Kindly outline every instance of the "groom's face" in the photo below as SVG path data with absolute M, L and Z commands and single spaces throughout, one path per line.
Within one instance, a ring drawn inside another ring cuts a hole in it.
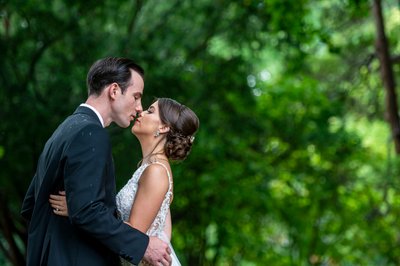
M 119 126 L 124 128 L 128 127 L 138 113 L 142 112 L 142 103 L 141 103 L 144 87 L 144 82 L 142 77 L 135 71 L 131 70 L 131 80 L 130 84 L 127 88 L 123 94 L 120 87 L 116 96 L 115 101 L 113 108 L 114 117 L 113 121 Z

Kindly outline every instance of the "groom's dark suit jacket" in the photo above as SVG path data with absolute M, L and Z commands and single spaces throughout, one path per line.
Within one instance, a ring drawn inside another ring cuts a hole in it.
M 89 108 L 81 106 L 59 126 L 47 142 L 39 159 L 36 172 L 24 200 L 21 213 L 29 222 L 27 261 L 27 266 L 48 265 L 52 266 L 63 265 L 80 265 L 84 266 L 93 265 L 98 266 L 119 264 L 118 255 L 136 264 L 141 260 L 146 249 L 149 241 L 147 236 L 125 224 L 116 217 L 115 190 L 115 176 L 109 137 L 107 132 L 102 126 L 96 114 Z M 49 203 L 49 194 L 57 194 L 59 190 L 66 190 L 69 218 L 55 215 Z

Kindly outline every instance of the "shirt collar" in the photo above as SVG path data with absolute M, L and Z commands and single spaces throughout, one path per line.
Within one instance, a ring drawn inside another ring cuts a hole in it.
M 102 117 L 98 111 L 92 106 L 88 104 L 84 103 L 83 102 L 80 106 L 86 107 L 90 109 L 95 112 L 95 113 L 99 119 L 104 129 L 104 122 Z

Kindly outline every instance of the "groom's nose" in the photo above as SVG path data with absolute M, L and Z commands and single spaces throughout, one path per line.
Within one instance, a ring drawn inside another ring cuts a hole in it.
M 143 110 L 141 102 L 140 104 L 136 105 L 135 110 L 137 115 L 142 113 Z

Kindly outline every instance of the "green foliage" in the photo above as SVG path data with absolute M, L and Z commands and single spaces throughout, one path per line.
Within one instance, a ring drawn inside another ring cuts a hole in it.
M 46 140 L 58 124 L 86 98 L 85 77 L 89 66 L 99 58 L 110 55 L 132 57 L 146 69 L 144 105 L 148 105 L 155 97 L 171 97 L 189 106 L 198 114 L 201 123 L 191 155 L 185 162 L 174 165 L 173 244 L 184 265 L 398 265 L 400 261 L 398 218 L 400 211 L 398 158 L 394 156 L 388 128 L 384 119 L 384 94 L 379 75 L 379 65 L 374 55 L 374 41 L 375 35 L 369 1 L 312 1 L 253 0 L 235 1 L 122 1 L 27 1 L 0 1 L 0 70 L 0 97 L 2 105 L 0 112 L 0 197 L 11 213 L 1 212 L 2 220 L 13 220 L 15 227 L 1 227 L 0 244 L 5 258 L 0 257 L 0 264 L 11 259 L 11 243 L 6 233 L 11 232 L 19 250 L 23 253 L 26 226 L 18 215 L 22 198 L 34 172 L 37 159 Z M 129 131 L 112 126 L 109 130 L 112 136 L 118 188 L 131 176 L 140 158 L 139 146 Z M 387 31 L 393 54 L 400 53 L 398 9 L 395 0 L 385 1 Z M 400 68 L 395 66 L 395 75 L 398 80 Z

